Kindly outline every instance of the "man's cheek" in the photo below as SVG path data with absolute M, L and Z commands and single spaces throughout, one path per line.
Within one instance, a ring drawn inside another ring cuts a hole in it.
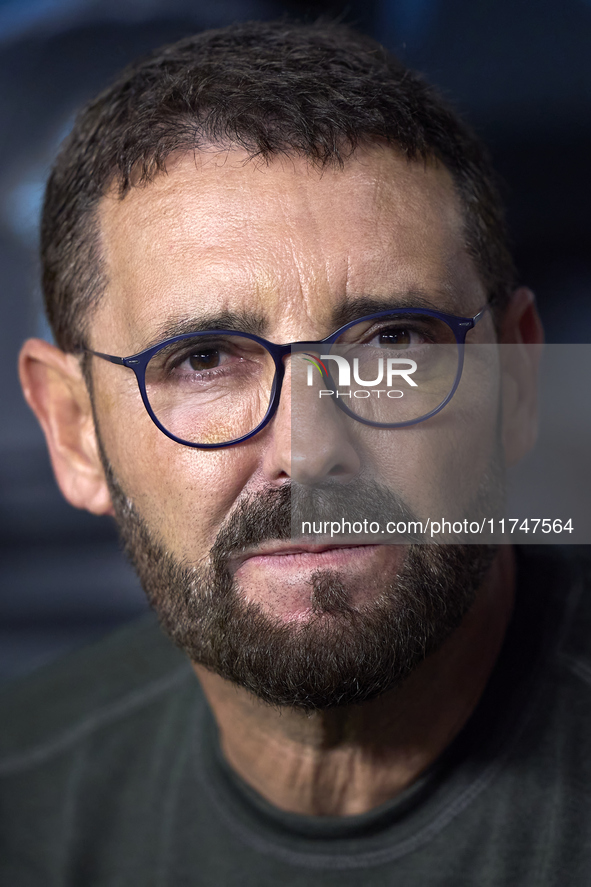
M 496 453 L 496 419 L 490 411 L 462 414 L 458 411 L 444 411 L 427 422 L 409 428 L 375 432 L 373 445 L 365 448 L 365 469 L 368 475 L 395 493 L 411 510 L 416 517 L 422 520 L 463 516 L 467 507 L 472 503 Z
M 129 466 L 129 482 L 126 490 L 152 530 L 171 551 L 195 562 L 207 556 L 221 527 L 244 495 L 254 472 L 253 459 L 238 447 L 207 451 L 182 446 L 171 441 L 168 448 L 165 437 L 165 445 L 147 458 L 144 454 Z

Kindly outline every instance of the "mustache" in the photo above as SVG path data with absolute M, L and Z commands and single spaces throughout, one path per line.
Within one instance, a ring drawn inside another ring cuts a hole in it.
M 414 513 L 396 493 L 375 481 L 353 481 L 347 484 L 332 482 L 310 486 L 288 483 L 277 489 L 269 489 L 254 493 L 243 499 L 220 529 L 210 553 L 212 562 L 220 563 L 236 553 L 267 541 L 303 538 L 301 527 L 304 522 L 327 523 L 338 521 L 358 522 L 364 519 L 384 524 L 389 521 L 411 523 L 417 521 Z M 417 535 L 409 534 L 403 541 L 415 542 L 421 538 Z M 385 542 L 389 540 L 386 536 L 380 538 Z M 356 538 L 361 541 L 362 537 L 356 534 Z M 399 535 L 396 541 L 402 541 Z

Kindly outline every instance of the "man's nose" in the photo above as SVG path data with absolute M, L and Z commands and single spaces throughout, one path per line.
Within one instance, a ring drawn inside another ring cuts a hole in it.
M 326 381 L 315 368 L 313 375 L 308 369 L 310 365 L 300 352 L 286 358 L 284 378 L 279 406 L 271 424 L 269 446 L 266 451 L 264 470 L 269 480 L 275 481 L 289 477 L 293 482 L 309 485 L 325 482 L 329 480 L 348 484 L 360 471 L 361 463 L 358 443 L 355 437 L 354 421 L 339 410 L 328 391 Z

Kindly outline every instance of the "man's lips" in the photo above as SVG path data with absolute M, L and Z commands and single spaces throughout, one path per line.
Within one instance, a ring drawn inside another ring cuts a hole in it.
M 351 606 L 356 607 L 371 603 L 381 592 L 385 575 L 391 581 L 400 569 L 405 553 L 401 546 L 366 543 L 362 544 L 327 542 L 316 544 L 284 540 L 271 540 L 238 552 L 229 562 L 229 568 L 246 600 L 258 604 L 278 618 L 287 621 L 306 619 L 311 613 L 312 576 L 322 573 L 336 573 L 347 587 Z
M 345 561 L 351 556 L 359 556 L 365 550 L 369 551 L 380 547 L 375 544 L 336 544 L 332 543 L 318 544 L 288 543 L 278 540 L 274 542 L 269 542 L 246 550 L 237 555 L 230 560 L 231 571 L 235 574 L 245 563 L 255 561 L 260 563 L 266 561 L 274 566 L 287 565 L 297 560 L 303 565 L 308 561 L 311 566 L 316 564 L 320 565 L 324 561 Z

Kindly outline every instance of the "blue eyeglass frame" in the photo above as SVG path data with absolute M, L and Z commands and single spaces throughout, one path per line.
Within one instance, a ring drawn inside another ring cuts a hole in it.
M 170 338 L 128 357 L 120 357 L 86 349 L 85 353 L 131 369 L 135 374 L 144 406 L 155 425 L 168 437 L 179 444 L 199 449 L 217 449 L 236 445 L 250 439 L 264 428 L 274 416 L 279 404 L 285 371 L 284 358 L 291 354 L 305 351 L 312 346 L 334 345 L 339 337 L 350 328 L 362 322 L 376 320 L 387 316 L 417 314 L 433 317 L 446 323 L 454 334 L 458 348 L 458 364 L 454 383 L 448 395 L 441 404 L 424 416 L 414 420 L 388 424 L 373 422 L 358 416 L 349 409 L 343 401 L 332 396 L 336 403 L 345 413 L 362 424 L 385 429 L 401 428 L 417 424 L 430 418 L 442 410 L 449 402 L 457 390 L 463 370 L 465 341 L 467 333 L 475 326 L 489 308 L 488 303 L 472 317 L 462 317 L 420 307 L 396 308 L 364 316 L 346 324 L 327 337 L 321 340 L 276 344 L 256 335 L 233 330 L 206 330 L 187 333 Z M 148 363 L 157 352 L 164 348 L 183 340 L 214 335 L 228 335 L 246 338 L 256 342 L 269 352 L 275 364 L 275 372 L 268 409 L 263 419 L 254 430 L 232 441 L 213 444 L 199 444 L 184 440 L 176 436 L 162 425 L 152 410 L 146 391 L 145 374 Z

